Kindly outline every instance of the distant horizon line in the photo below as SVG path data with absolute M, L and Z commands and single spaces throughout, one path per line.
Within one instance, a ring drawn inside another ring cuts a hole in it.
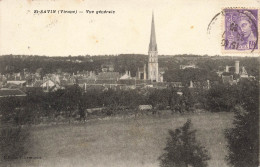
M 83 57 L 88 56 L 92 57 L 101 56 L 111 56 L 128 55 L 147 55 L 148 57 L 148 54 L 138 53 L 121 53 L 119 54 L 97 54 L 93 55 L 89 54 L 81 55 L 62 55 L 56 56 L 44 55 L 40 55 L 34 54 L 36 55 L 19 54 L 4 54 L 0 55 L 1 56 L 31 56 L 48 57 Z M 186 54 L 158 54 L 158 56 L 173 56 L 171 57 L 178 56 L 196 56 L 201 57 L 205 56 L 212 57 L 259 57 L 257 56 L 249 55 L 251 56 L 245 55 L 216 55 L 200 54 L 190 54 L 184 53 Z

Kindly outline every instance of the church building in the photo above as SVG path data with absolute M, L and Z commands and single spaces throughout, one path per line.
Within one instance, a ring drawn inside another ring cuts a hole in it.
M 150 41 L 148 51 L 148 71 L 146 68 L 146 63 L 143 68 L 138 68 L 138 70 L 137 75 L 138 79 L 149 80 L 152 82 L 163 82 L 163 71 L 160 72 L 159 70 L 158 61 L 158 51 L 157 47 L 155 31 L 154 14 L 152 14 L 152 18 L 151 29 Z M 147 76 L 149 77 L 146 77 Z
M 159 80 L 158 57 L 158 53 L 156 40 L 155 31 L 154 19 L 154 15 L 152 15 L 151 32 L 150 38 L 150 42 L 148 52 L 148 57 L 149 55 L 148 62 L 148 80 L 150 80 L 154 82 L 158 82 Z

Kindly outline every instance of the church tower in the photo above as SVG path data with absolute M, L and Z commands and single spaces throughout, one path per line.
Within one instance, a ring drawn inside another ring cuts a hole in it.
M 159 80 L 158 60 L 158 53 L 156 40 L 155 31 L 154 18 L 154 14 L 152 14 L 152 18 L 151 29 L 150 41 L 148 53 L 149 58 L 148 63 L 148 80 L 151 80 L 153 82 L 158 82 Z

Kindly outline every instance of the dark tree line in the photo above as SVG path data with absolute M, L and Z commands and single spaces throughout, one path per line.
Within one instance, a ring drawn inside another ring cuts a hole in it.
M 188 68 L 188 69 L 181 70 L 183 69 L 175 69 L 166 71 L 164 75 L 164 80 L 170 82 L 181 82 L 183 85 L 188 86 L 190 82 L 190 81 L 197 82 L 204 82 L 208 80 L 211 81 L 220 81 L 220 79 L 216 73 L 211 71 L 207 71 L 206 69 L 198 69 L 200 68 L 194 69 Z
M 10 98 L 1 98 L 0 101 L 1 108 L 0 110 L 2 115 L 5 115 L 5 119 L 13 119 L 17 124 L 32 123 L 37 122 L 40 117 L 56 117 L 60 115 L 70 118 L 80 115 L 82 120 L 84 117 L 84 110 L 92 108 L 109 108 L 111 112 L 125 108 L 132 110 L 138 109 L 138 106 L 146 104 L 152 105 L 154 110 L 160 110 L 169 109 L 173 112 L 178 112 L 180 113 L 193 111 L 199 108 L 214 112 L 225 112 L 233 111 L 235 106 L 248 104 L 248 106 L 253 106 L 253 104 L 249 105 L 252 96 L 249 92 L 252 83 L 256 83 L 256 81 L 243 80 L 236 85 L 220 84 L 214 85 L 208 90 L 201 88 L 190 88 L 186 87 L 180 88 L 176 88 L 170 85 L 167 89 L 151 89 L 137 90 L 139 89 L 131 90 L 117 90 L 109 89 L 105 91 L 93 90 L 85 91 L 76 84 L 54 92 L 46 93 L 39 91 L 33 91 L 27 92 L 27 96 L 24 98 L 8 97 Z
M 34 74 L 37 70 L 40 71 L 42 76 L 49 73 L 53 73 L 59 71 L 71 73 L 75 73 L 79 71 L 94 71 L 98 72 L 101 71 L 101 64 L 114 64 L 114 70 L 118 72 L 123 73 L 126 71 L 131 71 L 131 75 L 135 77 L 138 67 L 143 67 L 148 61 L 148 56 L 140 54 L 121 54 L 119 55 L 113 55 L 83 56 L 54 57 L 40 56 L 16 56 L 8 55 L 0 57 L 0 73 L 3 74 L 17 72 L 22 72 L 25 70 Z M 219 70 L 224 70 L 226 65 L 234 66 L 235 60 L 240 60 L 240 66 L 245 66 L 246 69 L 249 75 L 253 75 L 258 79 L 259 74 L 258 65 L 258 58 L 248 57 L 241 58 L 237 57 L 233 59 L 225 57 L 215 59 L 216 57 L 205 56 L 187 55 L 179 55 L 177 56 L 159 56 L 159 67 L 162 67 L 166 69 L 166 73 L 164 75 L 165 81 L 182 82 L 186 85 L 190 80 L 197 81 L 205 81 L 207 78 L 211 81 L 218 80 L 215 72 Z M 192 69 L 180 70 L 180 65 L 185 65 L 193 63 L 200 69 Z
M 139 105 L 149 104 L 153 106 L 153 108 L 157 110 L 170 109 L 174 112 L 187 112 L 193 108 L 195 102 L 191 90 L 187 88 L 182 89 L 183 94 L 181 95 L 177 94 L 178 90 L 172 87 L 160 90 L 158 89 L 150 89 L 144 90 L 145 92 L 137 90 L 117 90 L 109 89 L 105 91 L 91 90 L 86 92 L 77 85 L 75 85 L 53 92 L 45 93 L 41 91 L 33 91 L 27 92 L 27 96 L 24 98 L 11 97 L 7 98 L 1 98 L 0 100 L 1 110 L 0 108 L 1 114 L 5 116 L 6 121 L 15 121 L 18 125 L 27 124 L 33 124 L 38 122 L 41 117 L 57 117 L 61 115 L 69 119 L 79 115 L 81 119 L 84 119 L 84 113 L 86 109 L 95 108 L 106 108 L 111 110 L 108 112 L 116 112 L 123 109 L 133 110 L 137 110 Z
M 86 56 L 70 57 L 72 56 L 66 57 L 57 57 L 35 56 L 0 56 L 0 73 L 2 74 L 13 73 L 24 72 L 24 70 L 31 73 L 40 72 L 41 76 L 43 76 L 46 74 L 58 72 L 66 72 L 71 74 L 74 73 L 76 74 L 79 71 L 90 71 L 101 72 L 101 64 L 114 64 L 114 70 L 118 72 L 123 73 L 126 71 L 131 71 L 132 76 L 135 76 L 138 67 L 142 67 L 147 61 L 147 56 L 143 55 L 129 54 L 121 54 L 123 55 L 113 56 L 114 55 L 108 56 L 104 55 L 98 56 Z
M 249 106 L 254 106 L 252 103 L 252 99 L 257 97 L 256 96 L 255 92 L 249 91 L 252 90 L 252 86 L 252 85 L 256 86 L 257 85 L 257 81 L 256 80 L 252 81 L 247 80 L 245 79 L 246 80 L 242 80 L 237 84 L 233 85 L 225 84 L 220 84 L 216 85 L 209 90 L 206 94 L 206 97 L 207 109 L 215 112 L 226 111 L 233 111 L 234 107 L 238 105 L 249 105 L 248 103 L 252 104 Z M 256 89 L 258 87 L 253 87 L 254 88 Z

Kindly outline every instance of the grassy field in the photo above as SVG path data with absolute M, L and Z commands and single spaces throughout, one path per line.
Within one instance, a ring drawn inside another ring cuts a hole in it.
M 212 157 L 209 163 L 209 167 L 226 167 L 227 165 L 224 159 L 227 153 L 226 146 L 226 141 L 224 137 L 223 130 L 228 127 L 232 126 L 233 113 L 194 113 L 187 115 L 182 115 L 178 114 L 174 115 L 167 114 L 160 116 L 145 115 L 134 118 L 125 118 L 113 117 L 100 120 L 96 119 L 87 121 L 86 123 L 65 125 L 39 126 L 32 127 L 30 142 L 30 149 L 27 156 L 36 157 L 41 157 L 41 159 L 24 159 L 18 160 L 8 165 L 13 166 L 40 166 L 44 167 L 48 166 L 55 167 L 76 167 L 80 166 L 93 167 L 109 166 L 114 167 L 155 167 L 159 166 L 158 158 L 163 152 L 168 134 L 168 129 L 174 129 L 181 126 L 186 122 L 189 117 L 192 121 L 193 127 L 197 129 L 197 138 L 207 149 Z

